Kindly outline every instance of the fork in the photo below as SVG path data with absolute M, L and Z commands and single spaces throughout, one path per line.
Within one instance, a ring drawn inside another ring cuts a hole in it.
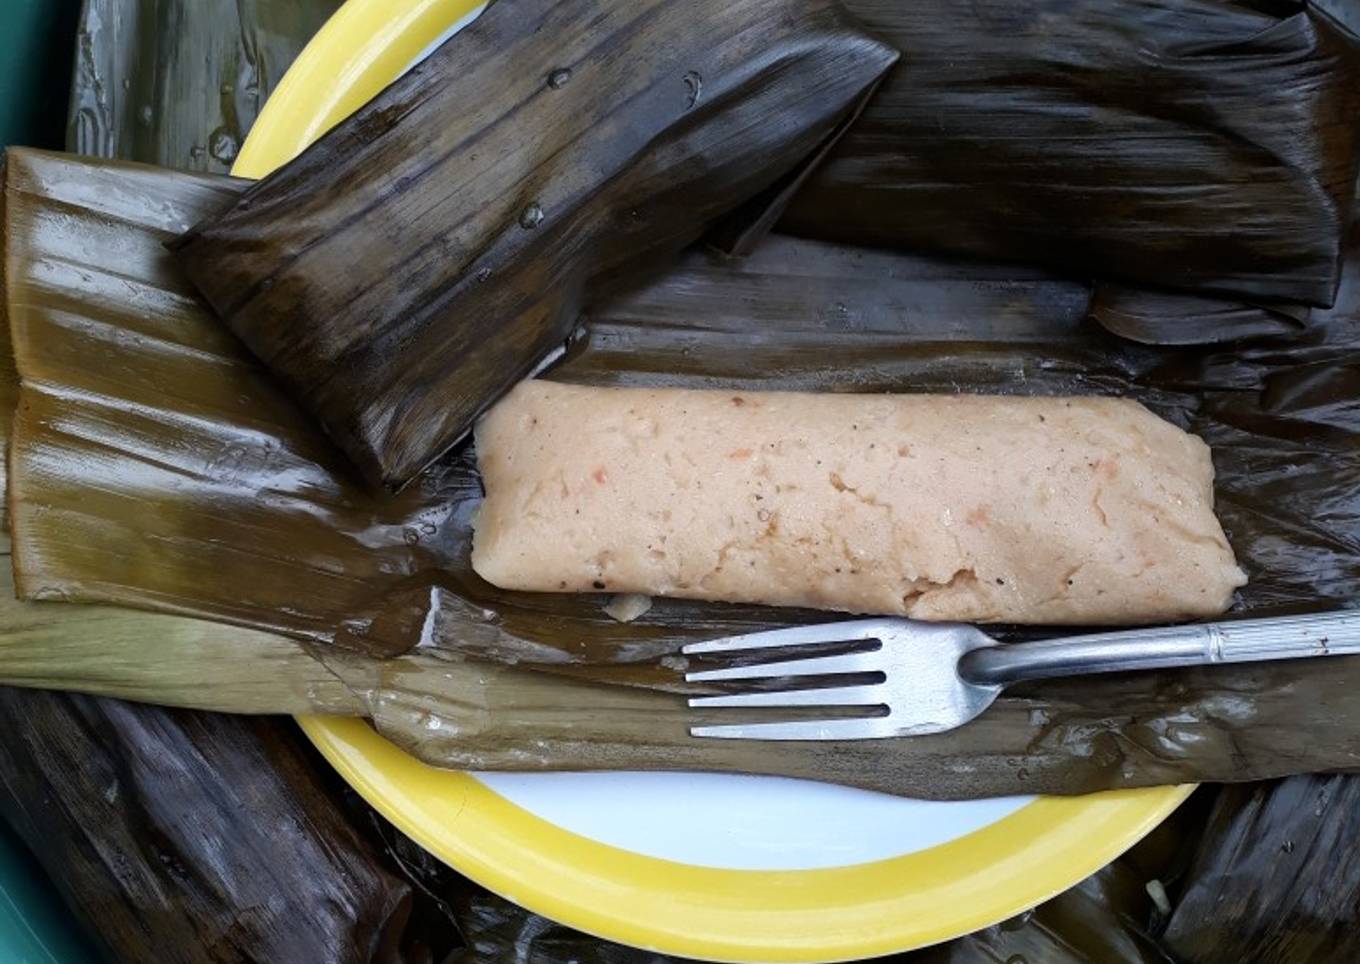
M 939 733 L 962 726 L 979 716 L 1009 684 L 1022 681 L 1124 671 L 1360 654 L 1360 609 L 1321 614 L 1110 632 L 1003 645 L 973 626 L 884 618 L 831 623 L 749 634 L 693 643 L 681 650 L 687 656 L 716 657 L 778 656 L 773 650 L 799 648 L 794 658 L 686 672 L 686 682 L 793 680 L 808 677 L 858 677 L 811 687 L 793 688 L 781 682 L 776 689 L 690 698 L 693 708 L 748 709 L 834 707 L 876 710 L 879 715 L 691 726 L 692 737 L 787 741 L 871 739 Z M 824 655 L 827 647 L 856 643 L 856 651 Z M 865 675 L 878 675 L 878 682 L 863 682 Z

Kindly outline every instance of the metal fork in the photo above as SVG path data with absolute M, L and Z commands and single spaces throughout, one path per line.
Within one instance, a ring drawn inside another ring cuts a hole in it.
M 688 705 L 697 708 L 777 708 L 842 707 L 878 710 L 878 715 L 847 718 L 693 726 L 692 736 L 760 740 L 858 740 L 939 733 L 964 725 L 982 713 L 1009 684 L 1021 681 L 1121 671 L 1360 654 L 1360 609 L 1300 616 L 1110 632 L 1015 644 L 1001 644 L 973 626 L 880 618 L 769 631 L 690 644 L 681 650 L 688 656 L 755 657 L 768 650 L 803 646 L 796 658 L 687 672 L 688 682 L 750 681 L 878 674 L 880 682 L 843 681 L 813 688 L 791 688 L 691 698 Z M 820 656 L 830 645 L 870 642 L 868 650 Z

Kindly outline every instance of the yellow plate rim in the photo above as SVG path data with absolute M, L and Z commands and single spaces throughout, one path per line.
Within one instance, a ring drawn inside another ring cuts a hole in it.
M 1194 789 L 1192 785 L 1105 793 L 1075 798 L 1041 798 L 994 824 L 941 845 L 895 858 L 844 867 L 795 871 L 736 871 L 682 864 L 625 851 L 564 830 L 510 802 L 470 775 L 428 767 L 377 734 L 362 720 L 306 716 L 298 722 L 323 755 L 374 808 L 438 858 L 494 892 L 568 926 L 618 942 L 683 956 L 722 961 L 821 962 L 848 960 L 903 951 L 953 938 L 1015 915 L 1070 887 L 1120 855 L 1170 814 Z M 266 104 L 233 169 L 241 177 L 261 177 L 290 160 L 318 136 L 372 97 L 448 28 L 481 7 L 479 0 L 348 0 L 307 46 Z

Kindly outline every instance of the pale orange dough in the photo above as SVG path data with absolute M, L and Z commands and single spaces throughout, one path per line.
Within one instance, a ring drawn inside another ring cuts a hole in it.
M 1213 470 L 1207 445 L 1133 402 L 1121 399 L 825 394 L 594 388 L 533 380 L 522 383 L 482 419 L 475 436 L 486 496 L 476 524 L 473 568 L 501 588 L 536 591 L 635 593 L 963 621 L 1057 624 L 1147 623 L 1221 614 L 1245 579 L 1213 511 Z

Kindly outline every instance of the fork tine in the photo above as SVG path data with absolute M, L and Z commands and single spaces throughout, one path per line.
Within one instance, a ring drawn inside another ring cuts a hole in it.
M 689 699 L 689 706 L 695 708 L 716 708 L 824 706 L 871 706 L 884 704 L 887 696 L 885 688 L 880 684 L 855 686 L 827 687 L 779 692 L 766 692 L 698 697 Z
M 787 660 L 760 664 L 688 672 L 685 676 L 686 682 L 696 682 L 757 679 L 770 677 L 828 675 L 881 671 L 881 655 L 875 651 L 871 652 L 852 653 L 834 656 Z
M 896 731 L 889 717 L 871 717 L 869 718 L 821 720 L 777 723 L 762 723 L 698 726 L 690 728 L 690 734 L 695 737 L 782 741 L 819 741 L 864 739 L 891 736 Z
M 721 653 L 738 653 L 748 650 L 839 642 L 850 642 L 876 638 L 885 628 L 884 620 L 871 619 L 848 622 L 828 623 L 746 634 L 687 644 L 681 651 L 687 655 Z

